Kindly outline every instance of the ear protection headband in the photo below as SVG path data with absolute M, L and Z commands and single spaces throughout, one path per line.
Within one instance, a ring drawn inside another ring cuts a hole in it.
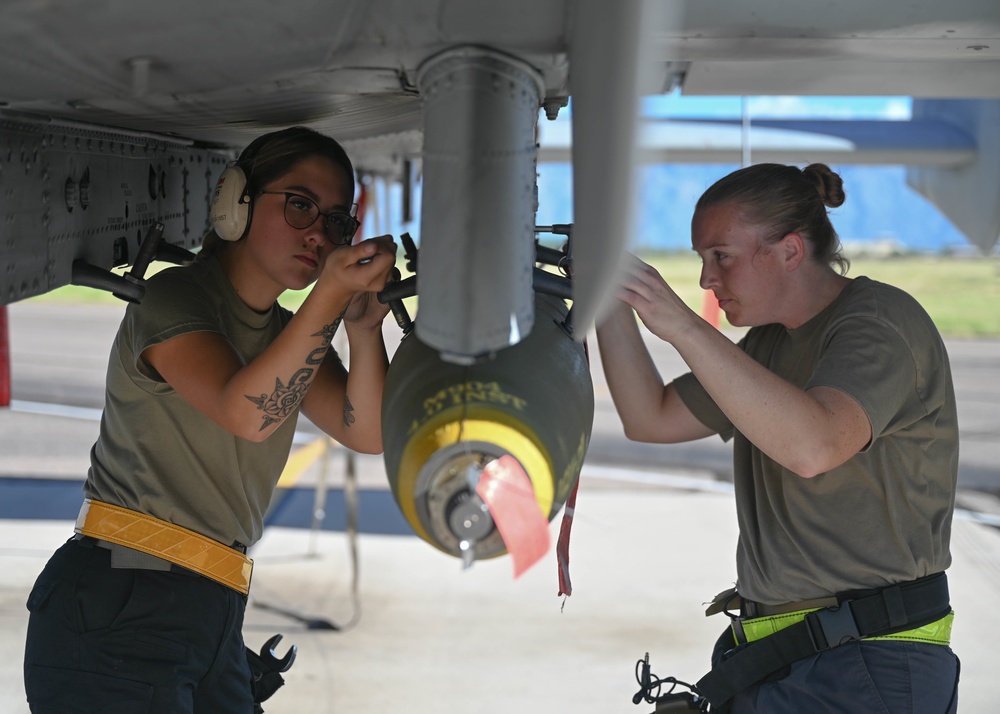
M 210 208 L 210 221 L 216 233 L 225 241 L 236 241 L 243 237 L 249 224 L 251 208 L 251 200 L 247 191 L 247 176 L 236 162 L 232 162 L 224 169 L 217 182 L 212 197 Z

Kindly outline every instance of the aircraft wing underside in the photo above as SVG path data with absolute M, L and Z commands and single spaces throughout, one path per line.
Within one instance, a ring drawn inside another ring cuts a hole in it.
M 360 170 L 399 180 L 406 162 L 424 159 L 428 112 L 420 84 L 428 59 L 473 47 L 527 68 L 530 100 L 554 116 L 572 95 L 574 186 L 574 287 L 579 325 L 591 324 L 611 278 L 629 226 L 637 96 L 680 87 L 685 94 L 900 94 L 925 98 L 1000 99 L 1000 6 L 993 0 L 802 3 L 724 0 L 606 3 L 599 0 L 417 0 L 296 0 L 285 2 L 98 2 L 11 0 L 0 12 L 0 305 L 38 294 L 72 281 L 74 262 L 101 270 L 130 265 L 150 224 L 162 222 L 165 242 L 187 250 L 197 246 L 207 225 L 206 203 L 215 177 L 235 150 L 263 131 L 295 124 L 307 124 L 342 140 Z M 460 236 L 435 234 L 456 225 L 423 224 L 421 234 L 429 255 L 448 253 L 460 241 L 476 241 L 476 217 L 492 197 L 475 197 L 476 182 L 459 186 L 424 175 L 424 206 L 470 205 Z M 487 138 L 480 113 L 455 109 L 432 120 L 442 139 L 435 154 L 463 160 Z M 516 304 L 489 305 L 469 319 L 496 323 L 483 329 L 494 332 L 531 306 L 527 297 L 511 298 Z M 504 285 L 525 268 L 487 279 L 472 264 L 459 295 L 471 285 Z M 450 345 L 458 351 L 491 351 L 494 343 L 466 334 Z M 532 148 L 536 137 L 523 133 L 497 152 Z M 533 239 L 528 228 L 503 238 L 509 245 Z M 479 251 L 458 249 L 456 255 L 476 261 Z M 985 231 L 989 240 L 991 216 L 975 229 Z M 925 171 L 915 183 L 932 184 Z

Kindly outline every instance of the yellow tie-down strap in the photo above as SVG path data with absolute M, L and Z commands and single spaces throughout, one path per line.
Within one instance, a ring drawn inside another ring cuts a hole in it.
M 249 593 L 253 562 L 243 553 L 195 532 L 148 515 L 103 502 L 85 499 L 74 530 L 78 533 L 153 555 L 212 579 L 245 595 Z

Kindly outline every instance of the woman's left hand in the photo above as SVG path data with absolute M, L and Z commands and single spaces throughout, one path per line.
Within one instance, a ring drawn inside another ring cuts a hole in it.
M 373 329 L 381 325 L 390 308 L 388 304 L 383 304 L 378 300 L 376 291 L 356 293 L 349 304 L 343 316 L 344 322 L 362 328 Z M 399 270 L 393 266 L 386 284 L 399 280 L 400 276 Z
M 657 270 L 633 255 L 627 255 L 624 267 L 624 277 L 618 291 L 618 298 L 632 307 L 649 330 L 661 339 L 671 343 L 675 336 L 688 324 L 690 319 L 698 317 L 677 295 L 662 277 Z

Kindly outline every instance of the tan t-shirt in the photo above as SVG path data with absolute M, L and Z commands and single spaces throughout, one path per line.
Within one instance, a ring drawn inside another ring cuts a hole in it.
M 292 316 L 276 303 L 267 312 L 259 313 L 248 307 L 237 295 L 216 258 L 210 258 L 185 267 L 168 268 L 149 279 L 142 303 L 128 307 L 114 343 L 108 366 L 106 400 L 99 437 L 91 452 L 91 466 L 84 490 L 88 497 L 136 510 L 185 527 L 226 544 L 253 545 L 263 534 L 263 517 L 290 451 L 298 414 L 296 409 L 272 435 L 259 444 L 234 436 L 193 407 L 138 359 L 145 348 L 179 335 L 199 331 L 213 331 L 227 337 L 245 363 L 250 362 L 274 340 Z
M 680 396 L 696 417 L 727 440 L 734 437 L 734 478 L 740 533 L 737 551 L 738 590 L 747 598 L 772 605 L 906 581 L 944 570 L 951 564 L 949 545 L 957 477 L 958 437 L 956 406 L 948 357 L 940 335 L 922 307 L 906 292 L 861 276 L 849 283 L 831 305 L 795 331 L 773 324 L 751 329 L 739 344 L 750 356 L 783 378 L 805 390 L 818 385 L 840 389 L 860 403 L 872 425 L 873 441 L 843 465 L 810 479 L 802 478 L 770 459 L 738 432 L 691 373 L 674 381 Z

